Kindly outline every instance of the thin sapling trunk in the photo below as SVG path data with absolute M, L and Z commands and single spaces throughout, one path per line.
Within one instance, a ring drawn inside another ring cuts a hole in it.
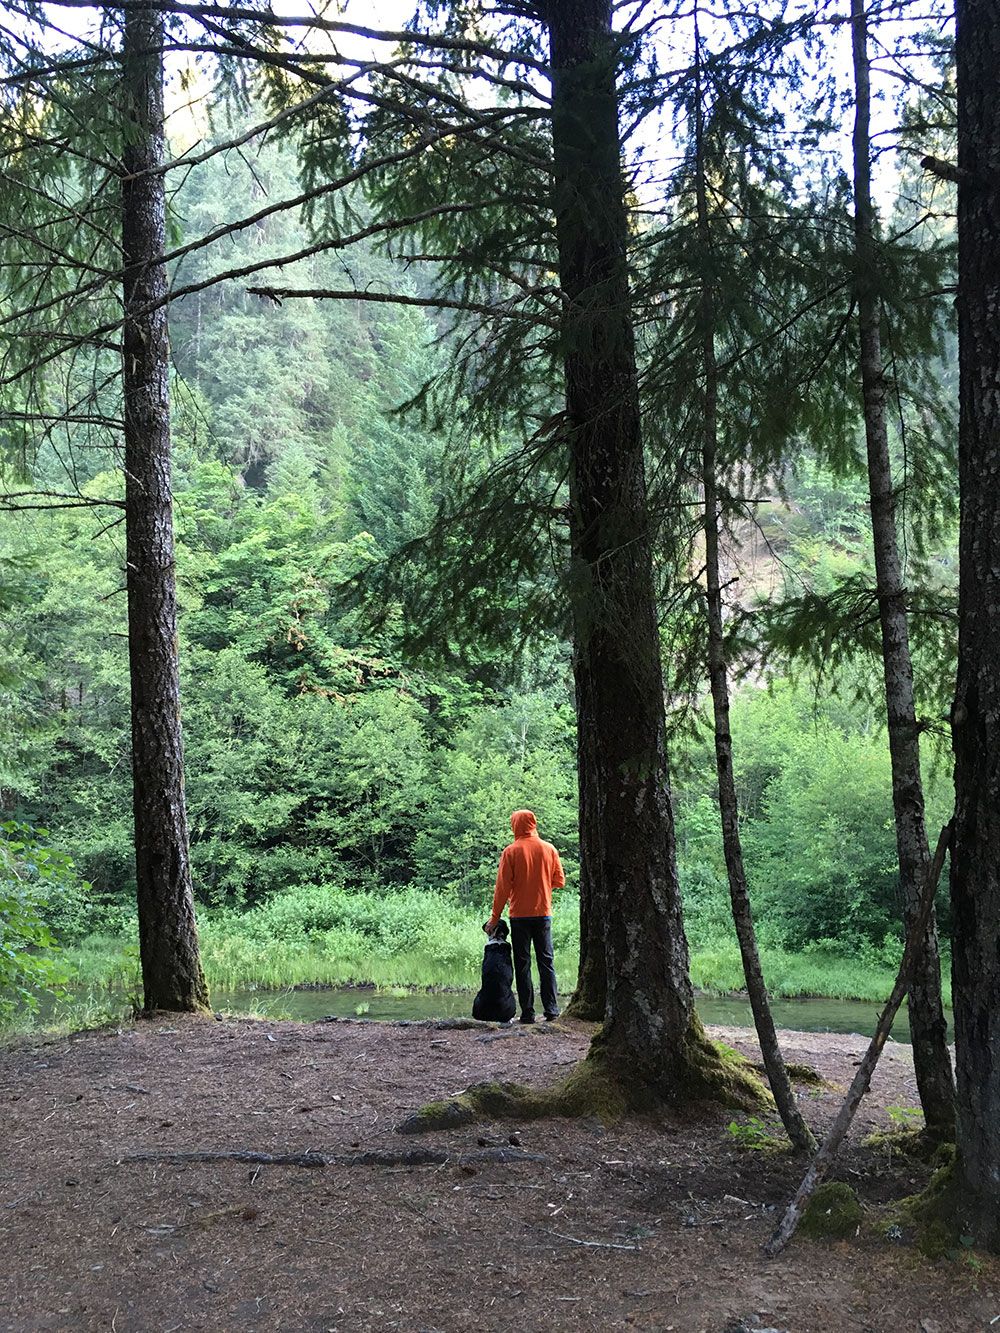
M 799 1110 L 778 1042 L 761 965 L 745 871 L 739 827 L 738 802 L 733 763 L 727 657 L 725 647 L 719 552 L 719 510 L 717 468 L 719 376 L 715 347 L 715 300 L 711 281 L 703 276 L 700 287 L 703 393 L 703 428 L 702 473 L 705 513 L 704 523 L 709 674 L 714 713 L 714 738 L 722 834 L 731 903 L 746 984 L 767 1076 L 785 1129 L 796 1148 L 808 1150 L 816 1143 Z M 703 257 L 708 261 L 711 245 L 704 158 L 704 117 L 701 92 L 699 31 L 695 9 L 696 74 L 695 135 L 696 204 L 699 239 Z
M 886 386 L 881 345 L 870 171 L 870 85 L 864 0 L 852 0 L 852 35 L 856 96 L 854 140 L 855 240 L 858 274 L 858 328 L 872 528 L 881 632 L 896 835 L 905 928 L 909 932 L 919 912 L 921 891 L 930 861 L 926 830 L 906 601 L 897 532 L 897 499 L 892 476 L 886 417 Z M 932 910 L 915 961 L 908 1002 L 916 1079 L 928 1134 L 937 1139 L 951 1139 L 954 1133 L 954 1089 L 941 990 L 941 976 L 936 919 Z

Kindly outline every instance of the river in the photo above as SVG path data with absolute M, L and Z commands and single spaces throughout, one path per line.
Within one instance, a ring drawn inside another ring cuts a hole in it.
M 362 1017 L 370 1020 L 439 1019 L 470 1015 L 473 993 L 465 991 L 382 991 L 364 987 L 269 990 L 262 989 L 212 990 L 212 1004 L 216 1011 L 302 1021 L 317 1021 L 329 1017 Z M 872 1002 L 819 998 L 773 999 L 771 1005 L 776 1027 L 792 1030 L 872 1035 L 882 1006 Z M 753 1028 L 752 1012 L 745 995 L 699 994 L 696 998 L 698 1012 L 706 1024 Z M 73 1022 L 73 993 L 59 1000 L 50 995 L 41 995 L 36 1021 L 42 1026 L 54 1019 Z M 123 1013 L 129 1007 L 125 997 L 104 993 L 79 996 L 80 1009 L 98 1000 L 120 1002 Z M 896 1020 L 892 1035 L 897 1042 L 910 1043 L 905 1011 Z M 950 1026 L 951 1012 L 946 1010 Z
M 409 992 L 404 994 L 355 988 L 305 990 L 213 992 L 213 1004 L 217 1009 L 237 1013 L 253 1013 L 312 1022 L 329 1016 L 348 1017 L 360 1016 L 376 1020 L 431 1019 L 469 1015 L 472 996 L 467 992 Z M 772 999 L 772 1010 L 777 1027 L 803 1031 L 872 1034 L 882 1006 L 871 1002 L 818 998 Z M 704 1023 L 751 1028 L 754 1024 L 749 1002 L 743 995 L 702 995 L 697 996 L 697 1009 Z M 894 1025 L 893 1038 L 900 1042 L 910 1042 L 905 1012 Z

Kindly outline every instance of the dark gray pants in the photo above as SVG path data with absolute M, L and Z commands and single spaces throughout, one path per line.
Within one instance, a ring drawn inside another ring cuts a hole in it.
M 546 1016 L 554 1017 L 558 1015 L 558 997 L 551 932 L 551 916 L 510 918 L 511 938 L 517 993 L 523 1022 L 534 1018 L 534 992 L 531 970 L 531 949 L 533 944 L 539 975 L 543 1010 Z

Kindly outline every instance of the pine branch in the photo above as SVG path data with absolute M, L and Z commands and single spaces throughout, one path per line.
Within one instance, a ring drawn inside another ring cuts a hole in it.
M 53 509 L 89 508 L 110 507 L 124 509 L 124 501 L 104 498 L 100 499 L 58 492 L 38 491 L 27 491 L 0 493 L 0 512 L 22 512 Z
M 332 20 L 315 15 L 285 15 L 269 10 L 259 10 L 247 7 L 206 4 L 188 4 L 175 0 L 122 0 L 116 7 L 121 10 L 140 9 L 154 9 L 162 13 L 172 13 L 198 19 L 217 18 L 235 22 L 246 22 L 279 29 L 299 27 L 359 37 L 372 41 L 397 46 L 460 52 L 477 55 L 505 64 L 522 65 L 546 73 L 548 69 L 547 63 L 519 51 L 511 51 L 482 42 L 441 34 L 434 35 L 408 30 L 379 29 L 342 20 Z M 93 0 L 48 0 L 54 7 L 93 8 Z
M 558 320 L 547 318 L 538 312 L 517 311 L 487 304 L 439 297 L 421 297 L 359 289 L 300 289 L 265 287 L 246 288 L 249 294 L 268 299 L 279 305 L 286 299 L 300 298 L 362 301 L 455 310 L 483 315 L 491 318 L 506 318 L 558 328 Z M 539 288 L 507 301 L 534 298 L 542 293 L 551 292 L 552 288 Z
M 958 184 L 964 181 L 970 181 L 974 180 L 974 174 L 944 159 L 939 158 L 933 155 L 925 155 L 920 162 L 921 167 L 939 179 L 952 183 Z

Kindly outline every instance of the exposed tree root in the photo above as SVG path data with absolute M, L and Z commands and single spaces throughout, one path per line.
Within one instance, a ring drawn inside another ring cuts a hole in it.
M 785 1066 L 789 1079 L 793 1082 L 823 1088 L 832 1087 L 829 1083 L 813 1066 L 806 1063 L 790 1062 L 786 1061 Z M 752 1062 L 752 1068 L 766 1078 L 766 1069 L 762 1062 Z
M 389 1167 L 454 1164 L 460 1166 L 486 1164 L 546 1161 L 545 1155 L 527 1152 L 513 1147 L 496 1147 L 461 1153 L 450 1153 L 444 1150 L 420 1148 L 397 1151 L 373 1150 L 350 1154 L 326 1155 L 312 1152 L 281 1154 L 241 1150 L 223 1151 L 162 1152 L 153 1151 L 128 1154 L 119 1159 L 119 1163 L 152 1162 L 166 1164 L 210 1163 L 231 1162 L 244 1164 L 309 1168 L 323 1168 L 329 1166 L 382 1166 Z
M 862 1140 L 863 1146 L 884 1154 L 888 1157 L 897 1156 L 924 1163 L 939 1162 L 938 1153 L 942 1147 L 941 1143 L 932 1138 L 923 1127 L 904 1127 L 887 1130 L 874 1131 Z
M 691 1103 L 713 1103 L 748 1111 L 767 1109 L 773 1105 L 770 1095 L 745 1060 L 732 1049 L 710 1041 L 696 1020 L 672 1080 L 665 1077 L 653 1083 L 641 1080 L 633 1066 L 611 1059 L 598 1034 L 589 1052 L 560 1082 L 548 1088 L 536 1089 L 509 1082 L 475 1083 L 457 1098 L 427 1104 L 398 1126 L 398 1132 L 410 1134 L 460 1127 L 480 1119 L 530 1120 L 553 1117 L 581 1118 L 593 1115 L 610 1124 L 628 1113 L 654 1114 L 669 1107 Z

